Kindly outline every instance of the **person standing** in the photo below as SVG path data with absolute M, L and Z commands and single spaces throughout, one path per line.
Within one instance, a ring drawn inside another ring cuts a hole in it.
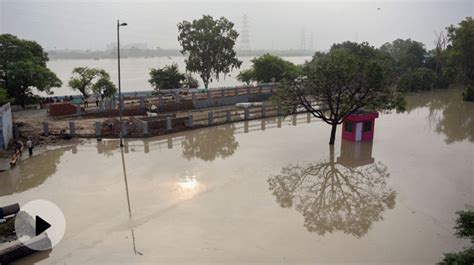
M 34 155 L 33 154 L 33 143 L 31 139 L 32 138 L 29 138 L 26 144 L 27 144 L 29 155 L 30 156 Z

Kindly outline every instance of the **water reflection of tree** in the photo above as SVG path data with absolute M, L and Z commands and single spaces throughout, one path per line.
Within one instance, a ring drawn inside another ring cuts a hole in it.
M 310 163 L 303 166 L 297 165 L 291 165 L 284 167 L 278 175 L 273 176 L 268 179 L 269 187 L 276 198 L 281 207 L 289 208 L 295 205 L 295 209 L 304 216 L 304 226 L 311 232 L 316 232 L 321 235 L 338 231 L 360 237 L 367 233 L 373 222 L 383 219 L 382 214 L 386 209 L 392 209 L 395 204 L 396 191 L 386 187 L 386 180 L 390 177 L 386 166 L 379 162 L 359 167 L 349 167 L 334 161 L 334 152 L 331 148 L 330 159 L 314 163 Z
M 447 144 L 467 140 L 474 143 L 474 103 L 462 101 L 459 90 L 455 89 L 449 89 L 449 90 L 429 92 L 407 96 L 407 111 L 410 112 L 418 108 L 424 107 L 428 108 L 429 113 L 427 118 L 430 124 L 436 133 L 442 134 L 446 136 L 445 140 Z
M 60 162 L 60 159 L 65 152 L 72 149 L 72 147 L 66 147 L 49 151 L 32 157 L 24 161 L 20 161 L 13 169 L 1 174 L 5 174 L 0 177 L 0 196 L 11 194 L 28 190 L 41 185 L 44 181 L 55 173 Z
M 219 157 L 224 158 L 228 157 L 234 154 L 239 145 L 234 136 L 236 129 L 235 124 L 228 124 L 224 125 L 218 126 L 203 130 L 196 130 L 185 134 L 185 138 L 182 143 L 183 152 L 183 156 L 189 159 L 194 157 L 199 158 L 205 161 L 212 161 Z

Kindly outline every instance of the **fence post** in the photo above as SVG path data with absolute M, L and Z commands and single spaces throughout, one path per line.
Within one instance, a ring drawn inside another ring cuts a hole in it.
M 266 128 L 265 120 L 263 120 L 265 119 L 261 120 L 261 129 L 263 132 Z
M 149 122 L 145 121 L 143 123 L 143 135 L 144 137 L 148 137 L 150 135 L 149 132 L 148 123 Z
M 292 119 L 292 123 L 295 127 L 297 124 L 297 115 L 295 114 L 294 113 Z
M 262 105 L 261 110 L 261 115 L 262 117 L 266 117 L 266 109 L 265 105 Z
M 191 95 L 192 93 L 192 102 L 194 106 L 196 102 L 196 92 L 192 92 Z
M 234 93 L 235 95 L 233 96 L 238 96 L 238 89 L 236 86 L 234 89 Z
M 210 100 L 211 100 L 211 92 L 208 88 L 207 93 L 207 99 Z
M 126 124 L 128 123 L 122 122 L 122 129 L 121 127 L 122 132 L 122 136 L 125 137 L 128 135 L 128 132 Z
M 81 115 L 81 107 L 79 103 L 77 106 L 76 104 L 76 113 L 77 115 Z
M 171 117 L 167 117 L 166 120 L 166 130 L 168 131 L 172 130 L 172 122 Z
M 307 123 L 310 123 L 311 121 L 311 114 L 309 111 L 307 114 Z
M 69 132 L 70 136 L 73 136 L 71 137 L 75 136 L 75 122 L 73 121 L 69 121 Z
M 244 118 L 245 120 L 249 119 L 249 108 L 245 108 L 244 111 Z
M 44 134 L 45 136 L 49 136 L 50 132 L 49 130 L 49 126 L 48 122 L 43 122 L 43 126 Z
M 175 91 L 175 100 L 176 102 L 180 102 L 181 98 L 181 96 L 178 90 L 176 93 Z
M 168 137 L 170 138 L 167 138 L 167 145 L 168 149 L 172 149 L 173 147 L 172 137 Z
M 187 126 L 189 127 L 193 127 L 193 115 L 192 114 L 188 114 L 188 121 Z
M 95 136 L 98 138 L 100 138 L 101 134 L 101 122 L 97 121 L 95 123 Z
M 277 121 L 277 127 L 280 128 L 281 128 L 282 121 L 282 117 L 280 116 L 278 116 Z
M 221 89 L 221 97 L 224 98 L 226 93 L 225 94 L 226 90 L 225 89 Z
M 226 112 L 226 122 L 228 123 L 232 122 L 231 113 L 230 109 L 229 111 L 228 109 Z
M 249 123 L 250 122 L 246 121 L 244 123 L 244 133 L 248 133 L 249 131 Z
M 213 123 L 213 112 L 209 112 L 208 115 L 208 124 L 210 127 Z

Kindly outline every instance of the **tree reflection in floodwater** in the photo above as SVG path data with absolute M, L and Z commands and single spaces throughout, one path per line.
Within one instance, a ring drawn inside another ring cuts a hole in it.
M 235 138 L 234 134 L 236 130 L 235 124 L 226 124 L 202 130 L 196 130 L 185 134 L 182 142 L 183 154 L 184 158 L 190 159 L 194 157 L 199 158 L 205 161 L 212 161 L 219 157 L 224 158 L 228 157 L 234 154 L 239 145 Z
M 355 143 L 343 141 L 341 145 L 341 155 L 336 162 L 334 158 L 334 147 L 330 147 L 330 155 L 329 159 L 302 165 L 290 165 L 283 167 L 280 173 L 268 179 L 269 187 L 281 207 L 288 208 L 293 207 L 304 216 L 304 225 L 308 231 L 317 233 L 321 235 L 338 231 L 358 237 L 364 236 L 369 230 L 373 222 L 383 219 L 382 213 L 387 209 L 392 209 L 395 205 L 396 192 L 388 187 L 386 181 L 390 175 L 386 166 L 380 162 L 374 163 L 371 155 L 372 143 Z
M 0 177 L 0 196 L 3 196 L 19 192 L 25 191 L 40 185 L 48 178 L 56 172 L 60 159 L 66 151 L 73 149 L 73 147 L 65 147 L 56 149 L 40 154 L 34 156 L 24 161 L 20 161 L 15 167 L 3 173 Z M 28 155 L 25 151 L 22 156 Z
M 436 133 L 445 135 L 445 142 L 449 144 L 452 143 L 467 140 L 474 143 L 474 102 L 467 102 L 462 100 L 461 95 L 462 91 L 458 89 L 447 89 L 413 94 L 406 97 L 407 103 L 406 110 L 410 112 L 418 108 L 424 107 L 428 108 L 429 113 L 427 118 L 430 124 Z

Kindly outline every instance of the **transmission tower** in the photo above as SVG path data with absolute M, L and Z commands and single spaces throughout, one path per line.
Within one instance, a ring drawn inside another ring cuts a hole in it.
M 300 48 L 300 50 L 305 50 L 307 49 L 306 44 L 306 33 L 304 27 L 301 32 Z
M 310 32 L 309 39 L 308 49 L 311 51 L 315 50 L 314 49 L 314 39 L 313 32 Z
M 251 50 L 250 44 L 249 27 L 248 18 L 246 14 L 243 15 L 242 23 L 242 27 L 240 37 L 240 50 L 242 50 L 246 51 Z

